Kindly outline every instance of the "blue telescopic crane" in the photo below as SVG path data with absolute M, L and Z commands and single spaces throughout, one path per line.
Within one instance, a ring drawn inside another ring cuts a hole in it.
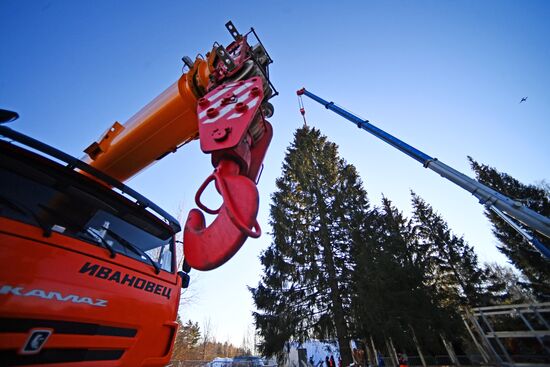
M 437 159 L 428 155 L 373 125 L 367 120 L 362 119 L 331 102 L 325 100 L 303 88 L 297 91 L 300 100 L 300 111 L 304 116 L 305 112 L 300 96 L 305 95 L 339 115 L 394 147 L 419 162 L 426 168 L 430 169 L 469 192 L 478 199 L 480 203 L 495 213 L 517 231 L 547 259 L 550 259 L 550 250 L 541 243 L 536 237 L 514 222 L 512 218 L 520 222 L 550 239 L 550 218 L 537 213 L 518 202 L 494 190 L 450 167 Z

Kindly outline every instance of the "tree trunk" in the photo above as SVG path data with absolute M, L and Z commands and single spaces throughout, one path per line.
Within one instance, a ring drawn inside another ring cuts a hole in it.
M 370 336 L 370 340 L 373 353 L 374 358 L 373 359 L 373 364 L 374 366 L 378 366 L 378 354 L 372 336 Z
M 399 366 L 399 361 L 395 347 L 393 343 L 393 341 L 391 337 L 389 337 L 389 340 L 391 348 L 392 354 L 392 358 L 394 358 L 395 364 L 397 366 Z
M 447 341 L 443 334 L 440 334 L 440 336 L 445 347 L 453 364 L 457 366 L 460 366 L 460 363 L 450 342 Z
M 330 297 L 332 304 L 333 321 L 335 326 L 336 334 L 339 346 L 340 355 L 343 366 L 348 366 L 353 362 L 349 343 L 348 330 L 342 305 L 342 298 L 340 292 L 337 276 L 336 268 L 334 262 L 334 255 L 332 249 L 332 242 L 329 233 L 328 225 L 325 220 L 327 211 L 323 197 L 319 190 L 315 190 L 315 194 L 319 210 L 320 236 L 324 254 L 324 259 L 327 273 L 330 292 Z
M 412 325 L 409 324 L 409 328 L 411 329 L 412 334 L 414 343 L 417 349 L 417 351 L 421 360 L 421 362 L 423 367 L 427 367 L 427 365 L 421 350 L 419 343 Z
M 394 353 L 392 347 L 390 343 L 389 338 L 386 338 L 385 341 L 388 356 L 392 367 L 397 367 L 396 362 L 394 358 Z

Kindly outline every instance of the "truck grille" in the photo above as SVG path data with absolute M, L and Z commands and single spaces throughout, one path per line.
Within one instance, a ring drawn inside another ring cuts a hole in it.
M 120 359 L 124 352 L 123 350 L 74 349 L 45 349 L 37 354 L 29 355 L 19 355 L 15 350 L 0 351 L 0 364 L 3 366 L 14 366 L 38 364 L 57 363 L 71 363 L 89 361 L 104 361 Z
M 0 366 L 14 366 L 53 363 L 72 363 L 90 361 L 111 361 L 121 359 L 126 349 L 115 345 L 111 348 L 91 347 L 83 345 L 68 345 L 64 347 L 52 344 L 52 348 L 48 348 L 49 339 L 44 345 L 43 349 L 34 354 L 21 354 L 20 349 L 12 348 L 0 349 Z M 114 337 L 131 338 L 136 337 L 137 329 L 112 326 L 97 324 L 56 320 L 34 319 L 0 318 L 0 335 L 21 338 L 21 334 L 28 335 L 32 329 L 38 329 L 42 328 L 52 330 L 52 338 L 59 334 L 79 336 Z
M 52 320 L 36 319 L 26 319 L 0 318 L 0 333 L 26 333 L 33 328 L 39 328 L 41 327 L 54 329 L 54 333 L 59 334 L 99 335 L 108 336 L 133 337 L 137 334 L 137 329 L 107 326 L 98 324 Z

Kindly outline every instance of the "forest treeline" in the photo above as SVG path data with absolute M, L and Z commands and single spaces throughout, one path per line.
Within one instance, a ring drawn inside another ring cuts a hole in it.
M 172 358 L 173 361 L 211 361 L 215 358 L 219 357 L 224 358 L 231 358 L 236 356 L 251 355 L 253 347 L 253 340 L 248 340 L 248 336 L 244 336 L 241 346 L 238 347 L 227 341 L 223 342 L 217 341 L 214 335 L 209 321 L 207 321 L 201 326 L 196 322 L 189 320 L 184 324 L 178 316 L 177 321 L 179 325 L 174 346 Z
M 351 363 L 349 339 L 372 340 L 381 350 L 391 344 L 400 350 L 415 354 L 419 345 L 426 354 L 444 354 L 446 343 L 462 352 L 468 348 L 468 337 L 460 314 L 467 307 L 549 300 L 550 293 L 550 271 L 547 262 L 516 233 L 490 212 L 486 213 L 492 224 L 494 233 L 499 242 L 498 249 L 507 256 L 511 265 L 481 264 L 472 245 L 451 230 L 442 215 L 416 193 L 411 192 L 412 213 L 408 217 L 385 196 L 380 203 L 371 203 L 355 168 L 338 155 L 337 146 L 315 129 L 304 126 L 296 131 L 294 140 L 288 148 L 270 208 L 270 223 L 272 227 L 272 243 L 261 256 L 263 275 L 258 285 L 250 289 L 257 309 L 253 316 L 259 337 L 258 350 L 265 356 L 281 355 L 287 342 L 313 339 L 338 340 L 344 366 Z M 524 185 L 510 176 L 469 158 L 472 168 L 480 181 L 517 200 L 546 216 L 550 215 L 549 189 L 547 185 Z M 543 244 L 550 246 L 548 239 L 542 238 Z

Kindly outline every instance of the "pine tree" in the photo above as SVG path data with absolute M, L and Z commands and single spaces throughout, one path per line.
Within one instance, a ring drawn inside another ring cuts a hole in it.
M 172 360 L 182 360 L 184 357 L 184 349 L 183 334 L 181 333 L 182 327 L 183 329 L 183 324 L 179 315 L 177 315 L 177 317 L 176 321 L 178 325 L 178 329 L 175 340 L 173 349 Z
M 351 363 L 349 348 L 349 326 L 351 310 L 351 282 L 355 266 L 354 249 L 361 240 L 368 212 L 368 203 L 365 191 L 354 167 L 338 157 L 337 146 L 329 141 L 316 130 L 305 126 L 296 131 L 294 141 L 288 149 L 282 169 L 282 176 L 276 180 L 277 191 L 273 194 L 270 214 L 273 242 L 260 258 L 265 272 L 259 285 L 251 290 L 258 312 L 254 313 L 255 321 L 260 337 L 259 350 L 264 355 L 276 355 L 282 351 L 286 342 L 290 340 L 302 341 L 312 337 L 322 339 L 337 338 L 344 366 Z
M 179 327 L 176 337 L 172 359 L 175 360 L 184 360 L 197 359 L 199 356 L 199 350 L 198 346 L 201 335 L 199 326 L 197 322 L 193 323 L 190 319 L 183 325 L 178 314 L 177 320 Z
M 486 210 L 485 214 L 493 224 L 493 233 L 500 243 L 499 250 L 508 257 L 513 265 L 527 278 L 536 297 L 544 301 L 550 300 L 550 263 L 537 251 L 529 244 L 513 229 L 492 211 Z M 526 206 L 544 216 L 550 216 L 550 192 L 546 186 L 525 185 L 506 173 L 501 173 L 492 167 L 478 163 L 473 158 L 468 157 L 472 168 L 475 172 L 478 180 L 484 184 L 515 200 L 522 202 Z M 550 239 L 538 234 L 538 239 L 548 248 L 550 248 Z
M 439 296 L 442 306 L 457 310 L 461 306 L 481 306 L 484 301 L 485 296 L 483 291 L 484 271 L 479 265 L 474 249 L 461 237 L 454 235 L 443 218 L 434 211 L 432 207 L 412 191 L 413 219 L 414 227 L 420 243 L 426 256 L 425 265 L 428 270 L 427 274 L 429 283 L 433 285 L 435 291 Z

